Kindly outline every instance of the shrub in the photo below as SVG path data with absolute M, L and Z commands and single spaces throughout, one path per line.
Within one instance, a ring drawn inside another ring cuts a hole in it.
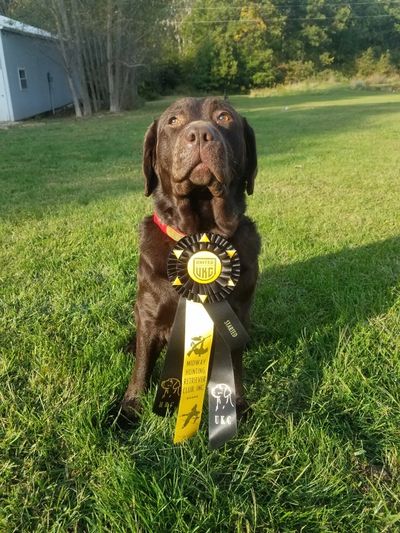
M 356 77 L 361 78 L 366 77 L 372 74 L 376 71 L 376 67 L 377 61 L 373 49 L 370 47 L 357 58 L 355 63 L 356 69 Z
M 380 55 L 378 58 L 371 47 L 370 47 L 357 58 L 355 63 L 356 69 L 356 76 L 359 78 L 365 78 L 374 75 L 392 76 L 396 74 L 396 70 L 392 63 L 391 56 L 389 51 Z
M 290 83 L 294 83 L 298 82 L 303 81 L 312 77 L 315 73 L 315 67 L 313 61 L 300 61 L 294 60 L 286 63 L 285 68 L 286 71 L 285 76 L 285 82 Z

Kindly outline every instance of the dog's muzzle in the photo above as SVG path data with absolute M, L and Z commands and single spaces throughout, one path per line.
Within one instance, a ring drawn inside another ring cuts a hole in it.
M 207 187 L 214 196 L 220 196 L 224 193 L 229 182 L 227 155 L 227 149 L 224 140 L 216 128 L 211 123 L 204 121 L 196 121 L 189 124 L 182 132 L 176 146 L 173 165 L 173 180 L 179 184 L 177 188 L 179 195 L 192 190 L 196 187 Z

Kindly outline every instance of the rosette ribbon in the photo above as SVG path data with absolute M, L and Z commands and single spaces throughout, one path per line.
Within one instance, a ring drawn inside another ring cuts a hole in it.
M 213 449 L 221 446 L 237 433 L 236 395 L 234 375 L 231 354 L 232 350 L 242 349 L 249 339 L 248 334 L 226 299 L 236 286 L 240 276 L 240 260 L 237 252 L 229 242 L 218 234 L 202 233 L 184 237 L 177 242 L 169 255 L 167 269 L 170 282 L 180 295 L 167 349 L 165 361 L 156 395 L 153 411 L 163 417 L 178 409 L 174 438 L 175 444 L 195 435 L 200 425 L 206 388 L 208 390 L 209 430 L 209 446 Z

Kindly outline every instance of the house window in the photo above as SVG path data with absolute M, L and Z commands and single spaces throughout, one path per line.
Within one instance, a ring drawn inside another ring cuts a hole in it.
M 19 68 L 18 71 L 19 75 L 19 79 L 21 91 L 28 88 L 27 81 L 26 72 L 24 68 Z

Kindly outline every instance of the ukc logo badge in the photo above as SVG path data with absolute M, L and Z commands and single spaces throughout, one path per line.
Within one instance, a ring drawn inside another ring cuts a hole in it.
M 191 278 L 198 283 L 203 284 L 209 284 L 216 280 L 220 276 L 222 268 L 221 261 L 217 255 L 209 251 L 199 251 L 191 256 L 188 262 L 187 270 Z
M 170 253 L 167 266 L 168 278 L 174 288 L 181 296 L 197 303 L 208 304 L 223 301 L 234 289 L 240 277 L 240 262 L 238 254 L 231 244 L 220 235 L 209 233 L 190 235 L 179 240 Z

